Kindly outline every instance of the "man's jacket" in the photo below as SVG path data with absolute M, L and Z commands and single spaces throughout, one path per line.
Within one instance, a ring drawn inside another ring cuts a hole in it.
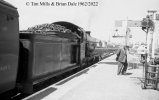
M 127 62 L 127 57 L 126 50 L 125 50 L 122 48 L 118 50 L 116 54 L 117 55 L 116 60 L 116 61 L 123 62 Z

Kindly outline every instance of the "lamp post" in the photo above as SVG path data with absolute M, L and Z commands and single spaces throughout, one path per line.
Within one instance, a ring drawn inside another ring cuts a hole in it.
M 146 59 L 145 59 L 147 64 L 148 61 L 149 63 L 149 58 L 152 57 L 154 57 L 154 35 L 153 30 L 154 32 L 154 26 L 153 22 L 154 18 L 154 13 L 158 12 L 155 10 L 148 10 L 148 12 L 147 10 L 148 14 L 152 14 L 153 15 L 148 15 L 147 17 L 143 19 L 142 26 L 143 31 L 147 32 L 146 33 L 146 48 L 147 46 L 146 55 Z M 146 70 L 146 66 L 144 64 L 143 68 L 144 66 L 143 71 L 144 74 L 145 73 L 144 75 L 143 73 L 143 78 L 144 77 L 146 76 L 145 70 Z M 149 53 L 150 55 L 150 49 L 149 51 L 150 47 L 149 48 L 150 44 L 152 44 L 152 49 L 151 47 L 152 51 L 152 55 L 150 57 Z M 152 40 L 150 41 L 148 41 L 148 39 L 150 40 L 150 38 L 147 38 L 151 35 L 152 35 Z M 152 34 L 149 33 L 152 32 Z
M 154 58 L 155 48 L 155 39 L 154 26 L 152 26 L 152 32 L 151 30 L 152 34 L 151 33 L 152 37 L 152 40 L 150 41 L 152 45 L 152 50 L 151 48 L 152 52 L 150 53 L 152 53 L 151 57 Z M 154 16 L 157 11 L 155 10 L 149 10 L 147 11 L 149 16 L 150 20 L 152 20 L 153 24 L 155 20 L 154 17 L 156 16 Z

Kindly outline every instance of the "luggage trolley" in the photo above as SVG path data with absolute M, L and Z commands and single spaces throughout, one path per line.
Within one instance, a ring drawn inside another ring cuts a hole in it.
M 144 72 L 145 76 L 144 75 L 145 79 L 142 85 L 142 89 L 151 88 L 156 89 L 154 90 L 159 90 L 159 65 L 157 65 L 145 64 L 145 74 Z

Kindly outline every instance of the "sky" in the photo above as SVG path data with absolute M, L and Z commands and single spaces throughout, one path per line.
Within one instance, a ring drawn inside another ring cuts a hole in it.
M 90 30 L 93 37 L 103 40 L 108 41 L 108 40 L 117 42 L 124 39 L 112 38 L 112 36 L 115 32 L 115 20 L 127 20 L 125 19 L 134 20 L 142 20 L 142 18 L 146 17 L 148 9 L 149 10 L 155 10 L 159 11 L 159 0 L 4 0 L 7 1 L 16 7 L 17 7 L 19 14 L 20 30 L 23 30 L 28 28 L 29 27 L 40 24 L 56 22 L 57 21 L 66 21 L 71 22 L 81 27 L 85 30 Z M 145 40 L 145 34 L 141 29 L 140 27 L 136 28 L 129 28 L 131 29 L 131 33 L 133 37 L 130 41 L 137 42 L 144 42 Z M 83 2 L 96 2 L 96 6 L 78 6 L 80 5 L 72 6 L 67 6 L 69 5 L 63 6 L 55 5 L 56 2 L 61 3 L 66 3 L 70 2 L 74 3 Z M 35 2 L 39 4 L 39 2 L 43 2 L 54 3 L 54 6 L 46 5 L 48 6 L 35 6 Z M 119 34 L 125 34 L 122 30 Z

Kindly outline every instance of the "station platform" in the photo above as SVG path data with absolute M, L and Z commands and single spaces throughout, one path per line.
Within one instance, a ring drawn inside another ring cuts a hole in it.
M 143 72 L 143 70 L 141 65 L 139 65 L 135 68 L 128 67 L 127 74 L 125 75 L 117 75 L 117 68 L 118 66 L 116 61 L 115 60 L 115 55 L 112 56 L 103 60 L 87 69 L 86 70 L 79 73 L 74 76 L 67 79 L 63 81 L 61 81 L 42 90 L 22 100 L 159 100 L 159 91 L 151 89 L 142 89 L 141 87 Z

